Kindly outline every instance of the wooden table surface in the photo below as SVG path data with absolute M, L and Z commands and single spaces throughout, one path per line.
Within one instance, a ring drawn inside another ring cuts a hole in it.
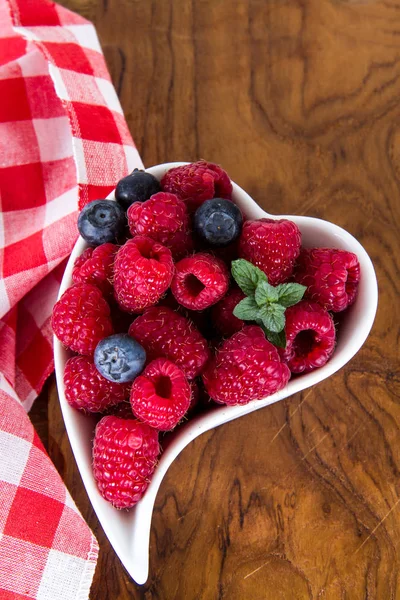
M 138 587 L 127 574 L 106 539 L 87 498 L 68 443 L 58 403 L 54 380 L 50 380 L 31 414 L 49 452 L 78 505 L 99 540 L 101 550 L 91 596 L 92 600 L 149 599 L 161 600 L 400 599 L 400 418 L 398 353 L 400 129 L 400 0 L 62 0 L 62 4 L 94 21 L 132 133 L 145 164 L 204 158 L 217 162 L 266 209 L 273 213 L 310 215 L 330 220 L 347 229 L 361 241 L 374 261 L 380 284 L 379 309 L 373 330 L 363 349 L 343 370 L 316 387 L 203 435 L 184 450 L 167 474 L 157 497 L 151 536 L 150 576 L 146 586 Z

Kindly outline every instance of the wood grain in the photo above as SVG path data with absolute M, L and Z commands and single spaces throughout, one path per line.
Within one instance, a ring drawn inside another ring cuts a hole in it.
M 371 599 L 388 600 L 400 598 L 400 457 L 399 346 L 400 104 L 400 0 L 67 0 L 60 2 L 94 21 L 134 139 L 146 166 L 166 161 L 204 158 L 220 163 L 268 212 L 286 214 L 305 214 L 331 220 L 352 232 L 369 251 L 378 272 L 381 300 L 375 325 L 365 346 L 346 368 L 316 388 L 207 433 L 186 448 L 168 472 L 158 494 L 152 527 L 150 579 L 144 587 L 136 586 L 124 570 L 104 536 L 86 496 L 69 447 L 58 404 L 54 381 L 45 389 L 32 414 L 48 444 L 49 453 L 101 544 L 101 551 L 92 591 L 92 599 L 217 600 Z

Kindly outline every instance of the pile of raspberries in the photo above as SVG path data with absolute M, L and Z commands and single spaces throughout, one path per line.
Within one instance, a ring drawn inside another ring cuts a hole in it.
M 115 200 L 97 200 L 82 207 L 77 227 L 89 246 L 74 263 L 72 285 L 54 306 L 52 324 L 55 335 L 71 354 L 64 371 L 65 395 L 69 404 L 80 411 L 100 414 L 93 441 L 93 470 L 101 495 L 119 509 L 135 506 L 145 492 L 160 454 L 159 432 L 169 431 L 192 416 L 219 404 L 234 405 L 261 399 L 284 388 L 290 378 L 323 366 L 335 352 L 336 330 L 332 314 L 346 310 L 355 301 L 360 275 L 359 259 L 352 253 L 338 249 L 301 247 L 301 234 L 296 224 L 286 219 L 247 220 L 236 205 L 229 176 L 219 165 L 201 161 L 168 169 L 160 181 L 144 171 L 136 170 L 118 183 Z

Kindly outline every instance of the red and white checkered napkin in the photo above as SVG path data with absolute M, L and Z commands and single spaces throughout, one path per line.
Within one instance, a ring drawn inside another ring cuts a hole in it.
M 98 549 L 96 540 L 83 520 L 32 426 L 27 413 L 53 366 L 50 318 L 66 259 L 77 237 L 76 221 L 78 204 L 107 195 L 119 179 L 141 163 L 130 135 L 117 97 L 109 76 L 93 26 L 81 17 L 47 0 L 0 0 L 0 381 L 0 600 L 35 598 L 49 600 L 87 598 L 94 571 Z

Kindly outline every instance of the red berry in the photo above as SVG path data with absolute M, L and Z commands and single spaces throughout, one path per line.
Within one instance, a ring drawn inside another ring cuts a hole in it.
M 214 401 L 230 405 L 245 404 L 256 399 L 261 399 L 274 393 L 285 387 L 290 377 L 290 370 L 280 359 L 277 349 L 266 338 L 260 326 L 246 326 L 223 343 L 222 347 L 217 351 L 214 359 L 209 362 L 203 374 L 203 379 L 207 392 Z
M 353 253 L 342 250 L 325 248 L 314 248 L 312 249 L 302 249 L 296 265 L 295 280 L 307 287 L 305 297 L 317 302 L 326 309 L 335 312 L 343 311 L 355 301 L 360 277 L 360 267 L 357 256 Z
M 133 382 L 130 398 L 133 413 L 142 421 L 155 428 L 164 431 L 171 430 L 177 425 L 189 408 L 191 397 L 191 388 L 183 372 L 176 364 L 165 358 L 158 358 L 148 364 L 144 371 Z
M 93 448 L 93 473 L 99 489 L 102 496 L 117 508 L 129 508 L 133 506 L 140 500 L 149 484 L 149 480 L 154 470 L 159 453 L 158 432 L 147 425 L 134 419 L 123 419 L 113 416 L 105 416 L 99 422 L 96 427 Z
M 177 301 L 183 306 L 192 310 L 202 310 L 214 304 L 223 297 L 227 290 L 229 285 L 229 273 L 225 264 L 220 260 L 207 253 L 199 253 L 183 259 L 176 264 L 176 272 L 171 284 L 171 290 Z
M 277 220 L 266 218 L 256 220 L 249 220 L 244 223 L 239 244 L 239 256 L 247 260 L 265 272 L 271 285 L 277 285 L 288 280 L 292 273 L 295 261 L 299 254 L 301 243 L 301 234 L 296 224 L 291 221 L 284 219 Z
M 304 300 L 293 306 L 288 308 L 285 313 L 286 321 L 285 329 L 286 335 L 286 349 L 278 349 L 282 359 L 288 366 L 292 373 L 304 373 L 323 366 L 333 354 L 336 336 L 334 323 L 332 318 L 328 312 L 318 304 Z
M 129 330 L 129 334 L 141 344 L 146 351 L 148 361 L 160 357 L 166 357 L 178 365 L 183 371 L 188 379 L 192 379 L 201 373 L 209 357 L 209 349 L 205 339 L 191 322 L 181 315 L 166 307 L 158 306 L 147 309 L 144 314 L 136 318 Z
M 117 253 L 114 265 L 114 287 L 116 299 L 123 309 L 140 313 L 147 307 L 154 305 L 168 289 L 172 280 L 174 268 L 171 251 L 152 239 L 144 236 L 137 236 L 124 244 Z
M 244 325 L 244 321 L 234 316 L 233 311 L 238 303 L 246 297 L 239 287 L 234 286 L 213 308 L 211 313 L 213 322 L 216 329 L 224 336 L 230 336 L 242 329 Z
M 222 168 L 215 164 L 204 161 L 197 162 L 170 169 L 164 176 L 161 181 L 161 186 L 164 191 L 176 194 L 185 201 L 190 212 L 194 212 L 205 200 L 217 197 L 230 199 L 232 194 L 232 185 L 228 175 Z
M 215 185 L 215 197 L 224 198 L 230 199 L 232 195 L 232 184 L 230 179 L 226 171 L 222 167 L 217 164 L 205 161 L 198 161 L 197 165 L 206 167 L 210 170 L 214 172 L 215 176 L 214 187 Z
M 55 334 L 65 347 L 80 354 L 92 356 L 97 345 L 100 340 L 111 335 L 113 331 L 110 315 L 110 309 L 100 290 L 96 286 L 82 282 L 73 286 L 66 290 L 58 302 L 54 305 L 52 316 L 52 327 Z
M 127 213 L 129 228 L 132 236 L 139 235 L 145 235 L 157 241 L 170 249 L 175 260 L 178 260 L 186 254 L 191 252 L 193 248 L 193 244 L 189 229 L 189 219 L 186 207 L 183 201 L 174 194 L 163 192 L 156 193 L 148 200 L 144 202 L 136 202 L 130 206 Z
M 97 370 L 91 358 L 84 356 L 76 356 L 69 359 L 65 366 L 64 374 L 65 396 L 69 404 L 75 408 L 85 411 L 92 412 L 102 412 L 109 408 L 123 401 L 129 394 L 129 386 L 111 382 L 104 378 Z
M 75 260 L 72 276 L 73 283 L 90 283 L 96 286 L 106 295 L 111 294 L 112 290 L 113 268 L 114 258 L 117 251 L 117 246 L 111 243 L 106 243 L 94 248 L 89 248 L 83 252 L 84 253 Z

